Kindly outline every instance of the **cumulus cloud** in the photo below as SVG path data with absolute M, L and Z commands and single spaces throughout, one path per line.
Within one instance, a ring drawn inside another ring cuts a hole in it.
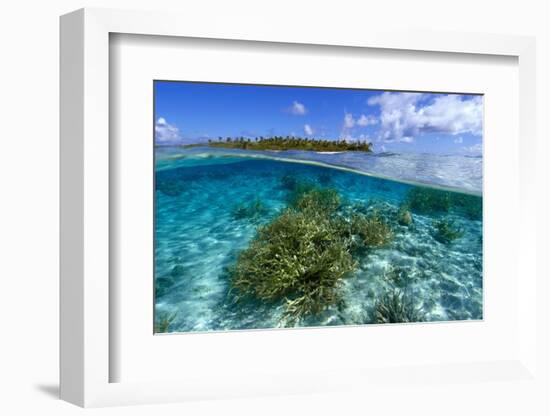
M 463 143 L 463 139 L 462 137 L 458 137 L 454 139 L 454 143 L 458 144 L 462 144 Z
M 362 114 L 357 118 L 354 117 L 352 113 L 345 112 L 341 131 L 340 138 L 347 141 L 353 141 L 360 140 L 363 135 L 356 137 L 352 133 L 354 132 L 354 128 L 359 127 L 368 127 L 366 126 L 377 124 L 378 122 L 377 118 L 371 115 L 368 116 L 364 114 Z
M 376 117 L 372 116 L 367 116 L 363 114 L 357 119 L 357 121 L 356 122 L 358 126 L 365 127 L 371 125 L 377 124 L 378 121 L 377 121 Z
M 352 114 L 350 113 L 345 113 L 344 117 L 343 128 L 346 129 L 350 129 L 354 127 L 355 125 L 355 119 L 354 119 Z
M 367 104 L 380 106 L 380 122 L 379 139 L 388 142 L 412 142 L 416 136 L 426 133 L 437 133 L 455 135 L 466 133 L 477 135 L 482 135 L 482 97 L 477 97 L 466 99 L 459 95 L 440 95 L 428 104 L 423 104 L 428 95 L 417 93 L 395 93 L 385 92 L 370 99 Z
M 356 126 L 364 127 L 370 124 L 376 124 L 377 122 L 375 117 L 362 114 L 359 118 L 355 118 L 352 113 L 344 113 L 344 120 L 342 123 L 342 129 L 340 132 L 340 140 L 344 140 L 347 142 L 352 142 L 360 140 L 369 140 L 369 138 L 364 134 L 357 135 Z
M 297 101 L 294 101 L 290 109 L 290 112 L 295 115 L 305 115 L 307 112 L 308 111 L 304 104 Z
M 349 113 L 345 113 L 343 127 L 350 129 L 356 126 L 365 127 L 370 125 L 374 125 L 378 123 L 377 117 L 370 115 L 361 114 L 358 118 L 354 118 L 353 114 Z
M 155 142 L 158 144 L 168 144 L 178 142 L 182 139 L 179 128 L 174 125 L 168 123 L 165 118 L 159 117 L 155 124 Z
M 313 135 L 314 131 L 312 127 L 308 124 L 305 124 L 304 126 L 304 130 L 305 134 L 310 136 Z

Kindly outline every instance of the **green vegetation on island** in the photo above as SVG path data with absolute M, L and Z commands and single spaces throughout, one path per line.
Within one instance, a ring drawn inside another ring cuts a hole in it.
M 230 148 L 254 150 L 293 150 L 316 151 L 325 151 L 329 152 L 338 151 L 353 151 L 372 152 L 372 143 L 365 141 L 357 141 L 349 142 L 345 140 L 333 140 L 313 138 L 305 138 L 290 136 L 275 136 L 271 137 L 257 137 L 253 139 L 242 137 L 233 138 L 229 137 L 225 138 L 220 137 L 216 140 L 209 139 L 207 146 L 223 148 Z

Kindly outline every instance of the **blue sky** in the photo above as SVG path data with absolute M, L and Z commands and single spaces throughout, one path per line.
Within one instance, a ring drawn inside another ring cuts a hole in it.
M 483 108 L 483 97 L 474 95 L 396 92 L 364 90 L 199 83 L 155 81 L 155 140 L 157 144 L 196 143 L 221 137 L 288 135 L 325 139 L 365 140 L 374 143 L 374 151 L 420 152 L 481 155 Z

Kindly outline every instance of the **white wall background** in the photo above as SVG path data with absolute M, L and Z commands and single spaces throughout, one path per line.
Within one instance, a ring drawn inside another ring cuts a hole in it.
M 538 43 L 538 103 L 540 215 L 539 228 L 539 273 L 550 278 L 549 267 L 543 263 L 548 255 L 548 245 L 543 236 L 550 235 L 548 194 L 550 135 L 547 121 L 550 116 L 550 38 L 548 1 L 417 0 L 367 1 L 249 1 L 243 0 L 221 1 L 201 0 L 193 3 L 174 0 L 96 0 L 80 1 L 58 0 L 3 1 L 0 11 L 0 118 L 2 122 L 0 160 L 2 195 L 0 206 L 0 265 L 1 269 L 0 316 L 2 320 L 0 348 L 0 415 L 39 414 L 73 415 L 83 411 L 56 399 L 58 378 L 58 64 L 58 16 L 81 7 L 104 7 L 175 10 L 194 14 L 208 26 L 211 14 L 222 14 L 242 26 L 257 16 L 266 16 L 280 22 L 282 31 L 287 25 L 297 25 L 307 30 L 309 24 L 318 23 L 325 25 L 329 31 L 345 25 L 369 26 L 384 25 L 445 30 L 536 35 Z M 271 398 L 95 410 L 91 412 L 103 415 L 137 415 L 161 412 L 168 415 L 271 414 L 424 414 L 550 414 L 547 396 L 550 384 L 539 389 L 499 383 L 480 390 L 467 385 L 433 386 L 429 395 L 412 387 L 397 398 L 391 391 L 373 398 L 366 390 L 361 397 L 344 393 L 320 396 Z M 539 359 L 546 378 L 549 373 L 550 302 L 543 302 L 545 293 L 549 293 L 550 284 L 544 281 L 538 286 L 540 316 L 545 318 L 539 325 L 542 342 Z

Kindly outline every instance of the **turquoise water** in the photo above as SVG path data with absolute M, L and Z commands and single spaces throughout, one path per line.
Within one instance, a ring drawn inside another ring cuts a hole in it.
M 357 267 L 343 280 L 342 293 L 344 301 L 297 322 L 296 326 L 351 325 L 376 323 L 376 303 L 386 292 L 399 291 L 421 312 L 424 321 L 438 321 L 482 319 L 482 241 L 481 196 L 472 196 L 481 192 L 481 161 L 473 158 L 438 160 L 430 164 L 427 157 L 390 155 L 387 162 L 358 162 L 358 154 L 323 155 L 310 153 L 307 158 L 311 162 L 318 162 L 352 168 L 378 177 L 316 164 L 298 162 L 304 155 L 288 152 L 275 155 L 202 149 L 158 148 L 156 156 L 155 310 L 157 320 L 170 316 L 169 324 L 160 332 L 210 331 L 283 327 L 284 302 L 236 302 L 230 287 L 230 269 L 236 262 L 240 253 L 248 247 L 262 225 L 274 220 L 289 205 L 289 179 L 313 183 L 320 188 L 335 189 L 340 195 L 342 203 L 338 215 L 346 216 L 351 212 L 378 213 L 392 229 L 393 238 L 388 245 L 356 255 Z M 412 190 L 418 187 L 412 183 L 415 174 L 423 185 L 429 183 L 441 189 L 450 203 L 446 209 L 410 209 L 413 224 L 401 225 L 395 219 L 400 206 L 410 202 Z M 442 219 L 460 231 L 452 242 L 438 237 L 437 222 Z M 260 203 L 262 208 L 248 215 L 246 210 Z M 452 165 L 449 169 L 442 169 L 445 164 Z M 400 181 L 384 179 L 392 176 Z M 416 171 L 411 172 L 414 163 Z

